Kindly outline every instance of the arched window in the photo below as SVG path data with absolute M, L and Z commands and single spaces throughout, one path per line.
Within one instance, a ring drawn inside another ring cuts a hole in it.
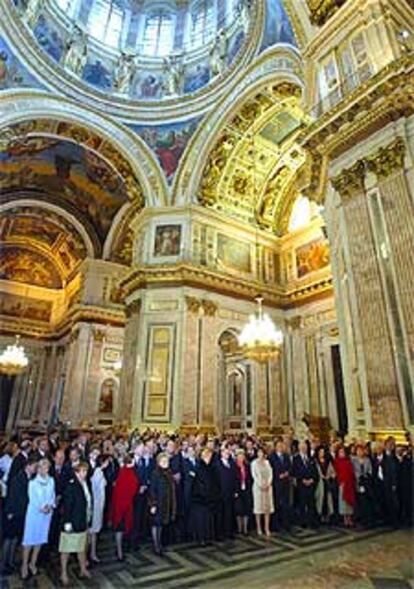
M 124 16 L 124 10 L 120 8 L 118 3 L 113 0 L 94 0 L 88 18 L 88 30 L 91 35 L 104 43 L 116 47 L 119 45 L 121 35 Z
M 217 27 L 215 5 L 214 0 L 197 0 L 191 5 L 190 18 L 190 44 L 195 47 L 200 46 L 207 42 L 215 35 Z
M 172 50 L 174 42 L 174 17 L 170 14 L 161 11 L 151 14 L 146 17 L 142 43 L 142 53 L 147 55 L 160 56 L 168 55 Z

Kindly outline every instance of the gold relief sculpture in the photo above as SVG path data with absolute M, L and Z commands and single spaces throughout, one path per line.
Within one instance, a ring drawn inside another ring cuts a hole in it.
M 242 195 L 246 195 L 251 187 L 251 178 L 247 175 L 245 171 L 238 169 L 233 177 L 233 190 L 238 193 Z
M 219 180 L 222 172 L 232 151 L 236 144 L 236 140 L 235 136 L 226 131 L 222 134 L 215 147 L 210 154 L 206 166 L 204 167 L 203 174 L 200 186 L 199 201 L 206 206 L 211 206 L 216 202 L 218 197 L 217 190 Z
M 312 23 L 318 26 L 322 26 L 326 21 L 344 4 L 346 0 L 307 0 L 308 5 L 310 13 L 310 19 Z
M 335 190 L 346 200 L 348 200 L 358 193 L 364 193 L 365 189 L 365 185 L 364 184 L 366 168 L 363 160 L 359 160 L 349 168 L 345 169 L 334 178 L 330 179 Z
M 394 141 L 385 147 L 381 147 L 372 155 L 366 158 L 368 170 L 372 172 L 380 178 L 385 178 L 399 170 L 403 169 L 406 150 L 406 147 L 403 139 L 399 137 Z
M 134 176 L 131 175 L 126 178 L 125 182 L 126 190 L 128 197 L 133 204 L 140 210 L 145 207 L 145 199 L 143 191 L 141 186 L 138 181 Z

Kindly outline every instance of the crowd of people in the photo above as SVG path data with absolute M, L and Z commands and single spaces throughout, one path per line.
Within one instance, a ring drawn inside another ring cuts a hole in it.
M 0 460 L 3 553 L 1 574 L 6 575 L 16 572 L 17 548 L 21 546 L 21 579 L 37 574 L 40 550 L 60 552 L 61 582 L 68 586 L 68 562 L 70 554 L 77 554 L 81 577 L 90 578 L 90 567 L 99 562 L 99 535 L 103 529 L 113 530 L 116 556 L 122 562 L 125 549 L 136 550 L 150 539 L 155 553 L 162 557 L 166 545 L 178 542 L 193 542 L 202 547 L 216 540 L 230 540 L 237 534 L 269 537 L 273 534 L 290 532 L 292 526 L 317 527 L 323 525 L 364 526 L 388 525 L 395 527 L 412 525 L 412 480 L 413 468 L 411 443 L 398 445 L 392 436 L 383 442 L 365 443 L 354 441 L 346 445 L 336 435 L 326 444 L 314 436 L 307 440 L 296 441 L 293 431 L 271 442 L 246 434 L 216 436 L 168 434 L 164 432 L 134 430 L 133 434 L 77 432 L 71 439 L 54 432 L 47 436 L 36 437 L 22 433 L 16 440 L 4 442 Z

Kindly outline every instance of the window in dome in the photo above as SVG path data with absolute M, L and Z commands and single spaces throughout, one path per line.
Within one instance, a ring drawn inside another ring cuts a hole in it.
M 162 56 L 168 55 L 171 51 L 173 47 L 174 35 L 174 20 L 171 14 L 167 14 L 162 12 L 158 12 L 147 16 L 144 30 L 142 48 L 142 52 L 147 55 Z
M 215 4 L 213 0 L 199 0 L 194 2 L 191 9 L 190 38 L 191 45 L 197 47 L 209 41 L 214 35 L 216 31 L 216 23 Z
M 88 21 L 88 28 L 91 35 L 103 42 L 114 47 L 118 46 L 122 30 L 123 18 L 123 10 L 112 0 L 95 0 L 90 11 Z

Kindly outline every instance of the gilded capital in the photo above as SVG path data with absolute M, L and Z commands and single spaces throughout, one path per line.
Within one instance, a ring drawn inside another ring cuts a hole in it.
M 379 178 L 384 178 L 389 176 L 398 170 L 403 168 L 406 149 L 405 143 L 401 137 L 399 137 L 387 146 L 379 148 L 373 155 L 366 158 L 367 168 Z
M 342 172 L 330 180 L 334 188 L 341 196 L 344 200 L 348 200 L 358 193 L 363 193 L 365 189 L 364 183 L 365 173 L 365 164 L 363 160 L 359 160 L 349 168 L 342 170 Z
M 346 0 L 307 0 L 308 5 L 310 13 L 310 19 L 313 25 L 321 26 L 344 4 Z
M 202 304 L 200 300 L 195 297 L 190 296 L 186 296 L 185 298 L 187 306 L 188 311 L 192 313 L 198 313 L 200 308 Z
M 216 312 L 217 312 L 218 306 L 217 304 L 210 300 L 203 299 L 201 302 L 202 307 L 206 316 L 215 316 Z
M 106 334 L 105 330 L 100 329 L 95 327 L 93 327 L 92 332 L 93 340 L 99 342 L 103 342 L 105 339 L 105 334 Z

